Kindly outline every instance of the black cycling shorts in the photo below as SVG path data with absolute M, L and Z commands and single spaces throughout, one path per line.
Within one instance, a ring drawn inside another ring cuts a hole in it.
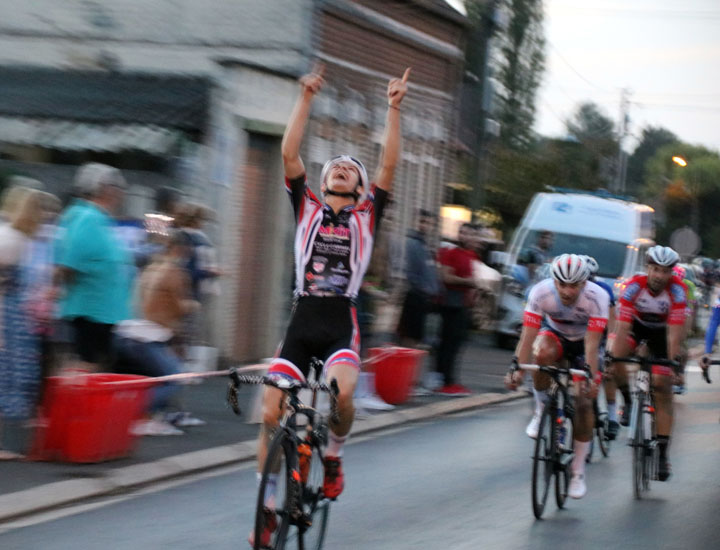
M 650 351 L 650 355 L 654 358 L 658 358 L 667 359 L 667 330 L 666 326 L 656 327 L 649 327 L 633 319 L 630 336 L 632 339 L 631 345 L 633 349 L 639 344 L 641 340 L 645 340 Z
M 360 335 L 355 307 L 349 298 L 341 297 L 320 297 L 309 296 L 299 298 L 295 305 L 285 337 L 268 371 L 268 375 L 279 375 L 304 381 L 308 374 L 310 362 L 313 357 L 324 361 L 326 370 L 335 363 L 346 363 L 360 368 Z
M 573 341 L 567 339 L 560 333 L 548 325 L 544 323 L 538 335 L 544 335 L 548 336 L 555 341 L 558 349 L 558 354 L 559 358 L 567 359 L 571 368 L 583 368 L 585 363 L 585 358 L 584 339 Z

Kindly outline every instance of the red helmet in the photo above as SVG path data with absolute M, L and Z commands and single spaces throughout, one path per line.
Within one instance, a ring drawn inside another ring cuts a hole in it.
M 681 279 L 685 279 L 686 277 L 686 269 L 680 265 L 676 264 L 673 268 L 673 274 L 674 274 Z

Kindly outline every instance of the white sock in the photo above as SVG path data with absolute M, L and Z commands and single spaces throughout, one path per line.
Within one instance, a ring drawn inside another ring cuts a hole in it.
M 617 406 L 615 402 L 611 403 L 607 403 L 608 420 L 612 421 L 617 421 Z
M 278 474 L 269 474 L 265 489 L 264 504 L 269 508 L 274 508 L 277 485 Z M 257 471 L 256 476 L 257 485 L 259 489 L 262 479 L 262 474 Z
M 339 436 L 335 434 L 332 430 L 329 430 L 329 439 L 325 454 L 325 456 L 332 457 L 343 457 L 343 444 L 348 440 L 348 435 L 343 436 Z
M 537 390 L 533 387 L 533 393 L 535 401 L 535 414 L 539 416 L 541 414 L 548 399 L 548 396 L 545 390 Z
M 584 475 L 585 471 L 585 461 L 591 442 L 589 441 L 585 442 L 581 442 L 577 440 L 574 440 L 574 455 L 571 467 L 572 474 L 577 474 Z

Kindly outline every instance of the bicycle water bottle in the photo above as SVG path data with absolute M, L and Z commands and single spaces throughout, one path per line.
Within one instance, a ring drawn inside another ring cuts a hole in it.
M 310 465 L 312 454 L 312 450 L 310 444 L 304 440 L 303 442 L 299 443 L 297 447 L 298 456 L 300 473 L 302 483 L 306 484 L 309 476 Z
M 647 401 L 644 406 L 643 417 L 644 440 L 649 440 L 653 439 L 652 426 L 652 413 L 653 415 L 651 404 Z
M 564 409 L 562 408 L 558 408 L 556 420 L 558 427 L 557 434 L 558 446 L 562 448 L 565 444 L 566 433 Z

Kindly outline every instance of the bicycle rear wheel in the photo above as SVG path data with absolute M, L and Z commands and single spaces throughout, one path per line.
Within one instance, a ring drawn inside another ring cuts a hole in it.
M 532 500 L 533 512 L 536 518 L 540 519 L 544 510 L 554 469 L 552 458 L 555 453 L 554 433 L 553 428 L 554 415 L 551 404 L 547 403 L 543 412 L 535 444 L 532 472 Z
M 302 485 L 301 500 L 304 522 L 304 526 L 302 534 L 305 550 L 321 550 L 323 546 L 326 532 L 329 515 L 330 501 L 324 498 L 322 493 L 324 478 L 324 471 L 323 458 L 318 445 L 312 444 L 312 453 L 309 460 L 309 469 L 306 482 Z
M 279 430 L 271 442 L 268 452 L 259 489 L 255 517 L 253 546 L 254 550 L 281 550 L 285 548 L 290 528 L 292 510 L 295 505 L 294 490 L 295 485 L 292 481 L 292 473 L 297 459 L 292 448 L 293 443 L 286 430 Z M 269 522 L 271 529 L 265 529 Z

